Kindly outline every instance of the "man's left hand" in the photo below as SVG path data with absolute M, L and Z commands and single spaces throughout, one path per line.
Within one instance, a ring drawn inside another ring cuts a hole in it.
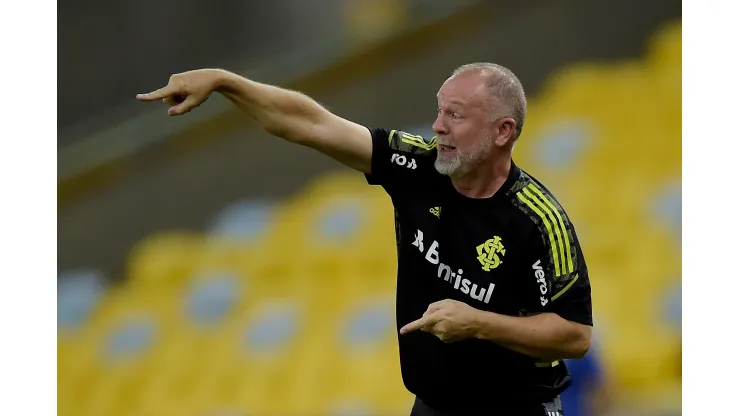
M 406 325 L 400 331 L 401 334 L 405 334 L 419 330 L 433 334 L 445 343 L 450 343 L 473 337 L 477 329 L 476 323 L 476 319 L 481 311 L 474 308 L 462 302 L 446 299 L 431 304 L 421 318 Z

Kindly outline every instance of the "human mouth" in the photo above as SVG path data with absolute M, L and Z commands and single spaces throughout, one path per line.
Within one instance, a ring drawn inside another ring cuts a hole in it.
M 439 150 L 441 150 L 443 152 L 450 152 L 456 149 L 455 148 L 454 146 L 453 146 L 439 144 Z

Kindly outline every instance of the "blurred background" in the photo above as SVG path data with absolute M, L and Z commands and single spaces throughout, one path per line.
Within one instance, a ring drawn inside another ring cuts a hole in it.
M 268 1 L 111 0 L 103 2 L 75 0 L 59 4 L 58 223 L 58 412 L 63 416 L 196 415 L 409 415 L 412 398 L 400 382 L 394 322 L 395 253 L 392 205 L 383 191 L 366 185 L 362 176 L 315 152 L 265 135 L 218 96 L 185 117 L 168 118 L 163 103 L 141 104 L 133 96 L 165 85 L 170 74 L 200 67 L 222 67 L 258 80 L 304 91 L 342 116 L 363 124 L 431 135 L 438 87 L 458 64 L 489 60 L 509 67 L 521 78 L 530 99 L 527 120 L 514 160 L 553 189 L 577 226 L 592 278 L 595 323 L 595 344 L 586 359 L 569 362 L 576 383 L 564 396 L 566 415 L 678 415 L 681 408 L 681 3 L 676 0 L 637 1 L 543 0 L 276 0 Z

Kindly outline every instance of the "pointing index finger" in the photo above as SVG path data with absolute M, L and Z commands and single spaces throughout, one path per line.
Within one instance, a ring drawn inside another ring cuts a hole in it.
M 150 101 L 162 99 L 170 96 L 174 94 L 175 92 L 174 88 L 169 85 L 149 93 L 143 94 L 137 94 L 136 98 L 143 101 Z
M 401 328 L 400 333 L 405 334 L 422 329 L 427 326 L 436 322 L 437 318 L 436 314 L 429 314 L 418 319 L 408 324 Z

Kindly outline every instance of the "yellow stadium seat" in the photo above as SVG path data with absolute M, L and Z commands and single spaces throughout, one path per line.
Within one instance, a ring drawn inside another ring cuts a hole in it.
M 70 378 L 74 375 L 75 369 L 75 352 L 77 351 L 79 342 L 79 336 L 72 338 L 58 335 L 57 342 L 57 372 L 58 386 L 61 388 L 71 381 Z
M 189 233 L 164 233 L 153 235 L 134 246 L 129 257 L 127 268 L 128 279 L 132 285 L 141 286 L 165 287 L 177 284 L 189 275 L 192 264 L 205 243 L 202 236 Z
M 663 127 L 677 127 L 677 137 L 680 141 L 682 77 L 682 30 L 680 22 L 672 22 L 663 26 L 650 40 L 646 60 L 651 67 L 652 85 L 656 95 L 662 98 L 660 109 L 664 118 Z M 672 146 L 679 148 L 681 146 Z
M 379 221 L 392 222 L 392 211 L 388 209 L 385 216 L 377 215 L 378 198 L 371 197 L 368 192 L 355 192 L 353 193 L 338 193 L 318 197 L 307 194 L 288 203 L 280 218 L 278 226 L 270 243 L 270 249 L 279 261 L 301 263 L 323 260 L 328 257 L 337 257 L 342 252 L 360 251 L 362 248 L 370 246 L 367 236 L 373 234 Z
M 141 290 L 127 285 L 123 285 L 112 290 L 102 303 L 99 314 L 89 324 L 86 329 L 95 335 L 103 336 L 105 331 L 111 330 L 115 325 L 128 319 L 135 319 L 141 317 L 151 317 L 157 326 L 166 327 L 177 318 L 177 303 L 178 299 L 172 291 L 155 291 Z
M 675 351 L 675 342 L 664 334 L 656 330 L 654 326 L 644 324 L 630 328 L 621 328 L 620 336 L 609 339 L 610 342 L 605 344 L 605 355 L 608 359 L 607 364 L 612 373 L 616 375 L 616 381 L 617 387 L 638 390 L 658 386 L 667 381 L 671 374 L 672 360 L 675 356 L 671 353 Z
M 590 114 L 598 108 L 594 106 L 603 100 L 604 78 L 603 73 L 609 66 L 601 63 L 586 62 L 575 64 L 557 70 L 549 76 L 542 90 L 538 96 L 536 105 L 543 110 L 542 115 L 550 111 L 555 112 L 554 116 L 556 117 L 571 113 Z
M 682 59 L 682 27 L 680 22 L 670 22 L 662 27 L 649 39 L 648 52 L 646 59 L 649 64 L 658 68 L 665 67 L 671 69 L 676 67 L 680 68 Z
M 336 196 L 348 195 L 371 192 L 373 188 L 369 187 L 363 175 L 349 170 L 341 170 L 324 173 L 312 179 L 304 188 L 300 194 L 301 198 L 310 199 L 323 199 Z
M 234 270 L 243 269 L 246 271 L 250 265 L 258 264 L 264 255 L 263 243 L 257 243 L 255 244 L 226 241 L 215 239 L 208 239 L 206 243 L 197 255 L 192 264 L 192 268 L 190 276 L 197 275 L 202 271 L 211 270 Z

